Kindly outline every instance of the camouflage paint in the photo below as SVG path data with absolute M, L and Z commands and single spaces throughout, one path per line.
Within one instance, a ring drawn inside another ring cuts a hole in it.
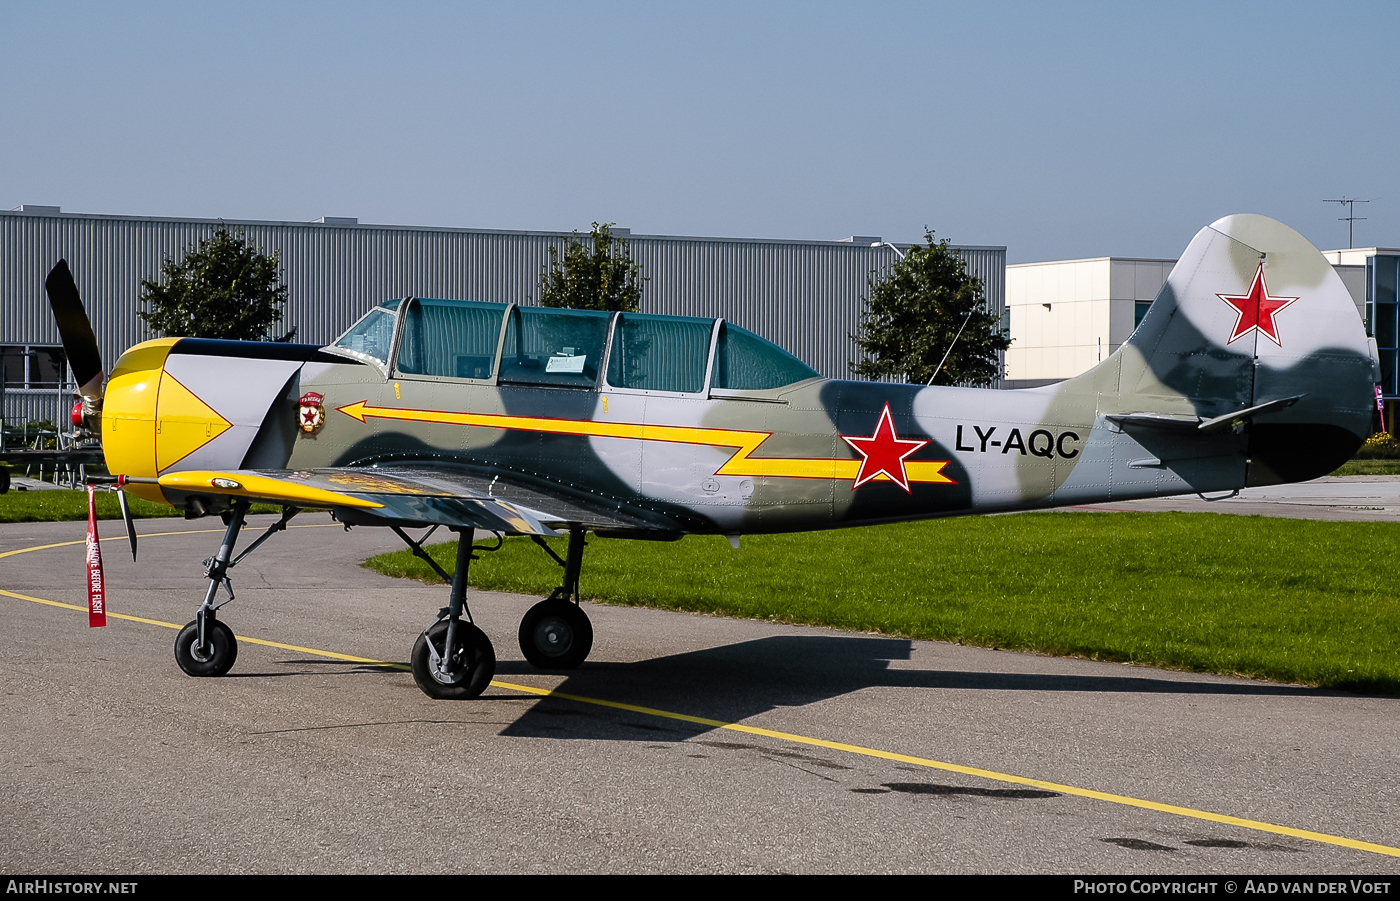
M 1047 388 L 1006 391 L 812 379 L 772 390 L 677 393 L 595 387 L 539 387 L 405 374 L 318 348 L 178 341 L 158 365 L 210 386 L 201 398 L 233 427 L 196 449 L 200 470 L 255 471 L 268 478 L 336 479 L 336 471 L 374 467 L 380 482 L 354 482 L 345 493 L 380 500 L 397 495 L 383 521 L 467 523 L 555 523 L 624 532 L 779 532 L 1238 488 L 1322 475 L 1351 454 L 1369 432 L 1375 364 L 1354 306 L 1333 269 L 1305 239 L 1275 221 L 1248 215 L 1227 217 L 1198 232 L 1130 341 L 1088 373 Z M 905 458 L 908 489 L 886 476 L 854 485 L 864 466 L 856 445 L 869 448 L 887 406 L 892 440 L 927 442 Z M 1267 332 L 1237 329 L 1257 275 L 1270 298 L 1299 298 L 1279 308 Z M 298 395 L 308 390 L 324 395 L 325 425 L 311 434 L 295 428 Z M 1203 423 L 1271 401 L 1291 403 L 1203 429 Z M 182 507 L 196 491 L 183 483 L 163 490 L 167 501 Z M 214 511 L 240 491 L 212 492 L 201 500 Z M 108 417 L 132 417 L 116 396 L 108 395 Z M 514 503 L 520 516 L 491 507 L 490 498 Z M 238 374 L 224 384 L 203 365 Z M 374 522 L 360 507 L 355 521 Z

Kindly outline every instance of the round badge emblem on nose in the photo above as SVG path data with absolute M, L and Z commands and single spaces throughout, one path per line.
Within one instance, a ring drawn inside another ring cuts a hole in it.
M 313 434 L 319 430 L 324 423 L 325 417 L 323 402 L 324 398 L 322 394 L 315 392 L 307 392 L 301 396 L 299 403 L 298 424 L 302 431 L 309 434 Z

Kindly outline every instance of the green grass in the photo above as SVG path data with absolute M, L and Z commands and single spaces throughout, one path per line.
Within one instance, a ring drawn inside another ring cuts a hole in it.
M 1400 695 L 1400 609 L 1386 562 L 1400 554 L 1400 525 L 1366 522 L 1328 522 L 1205 514 L 1033 513 L 1012 516 L 978 517 L 795 535 L 745 537 L 737 553 L 722 538 L 693 536 L 672 544 L 591 538 L 581 580 L 584 595 L 608 603 L 660 607 L 1108 660 Z M 519 537 L 473 564 L 472 587 L 544 595 L 558 583 L 561 570 L 538 549 Z M 390 575 L 440 581 L 427 567 L 404 551 L 372 558 L 364 565 Z M 432 554 L 450 573 L 455 546 L 433 545 Z
M 1336 476 L 1385 475 L 1395 475 L 1400 474 L 1400 459 L 1351 459 L 1329 475 Z
M 86 491 L 59 490 L 36 490 L 18 491 L 13 489 L 0 497 L 0 523 L 31 522 L 86 521 L 88 514 Z M 128 495 L 133 518 L 182 517 L 184 512 Z M 121 518 L 120 508 L 114 491 L 98 491 L 96 495 L 98 519 L 108 520 Z M 279 513 L 281 508 L 259 503 L 249 510 L 253 513 Z

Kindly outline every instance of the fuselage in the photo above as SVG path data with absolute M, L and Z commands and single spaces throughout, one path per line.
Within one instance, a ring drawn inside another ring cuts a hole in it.
M 1123 429 L 1104 417 L 1119 410 L 1093 384 L 1011 392 L 824 379 L 780 349 L 720 321 L 547 311 L 503 305 L 410 300 L 378 308 L 332 347 L 166 339 L 132 348 L 114 371 L 103 417 L 108 463 L 113 474 L 155 479 L 185 470 L 306 470 L 405 465 L 459 468 L 629 511 L 674 531 L 732 533 L 791 531 L 1236 488 L 1245 484 L 1247 439 L 1228 430 L 1203 436 Z M 431 311 L 440 330 L 433 339 L 409 337 L 414 309 Z M 1183 398 L 1158 398 L 1159 412 L 1187 416 L 1196 409 Z M 150 499 L 181 503 L 183 496 L 156 484 L 135 487 Z

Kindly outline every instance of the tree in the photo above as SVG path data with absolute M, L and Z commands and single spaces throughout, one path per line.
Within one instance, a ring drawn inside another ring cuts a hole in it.
M 279 283 L 280 251 L 268 256 L 250 244 L 241 230 L 233 234 L 221 225 L 212 237 L 203 240 L 178 263 L 168 259 L 162 264 L 162 284 L 142 279 L 141 301 L 149 307 L 137 313 L 157 334 L 242 340 L 270 340 L 270 330 L 282 317 L 288 289 Z M 276 341 L 290 340 L 295 334 L 295 327 Z
M 998 319 L 985 310 L 982 282 L 967 272 L 965 263 L 946 239 L 935 243 L 933 232 L 926 230 L 926 246 L 913 246 L 904 258 L 895 262 L 884 279 L 870 278 L 868 293 L 855 337 L 864 359 L 850 365 L 854 374 L 871 379 L 895 377 L 917 384 L 984 385 L 1003 375 L 997 355 L 1011 344 Z
M 642 266 L 631 259 L 626 239 L 611 233 L 612 223 L 601 224 L 593 222 L 588 239 L 580 239 L 576 232 L 568 239 L 561 259 L 557 248 L 549 247 L 550 259 L 541 275 L 539 300 L 543 306 L 610 311 L 638 312 L 643 281 L 648 279 L 640 275 Z

